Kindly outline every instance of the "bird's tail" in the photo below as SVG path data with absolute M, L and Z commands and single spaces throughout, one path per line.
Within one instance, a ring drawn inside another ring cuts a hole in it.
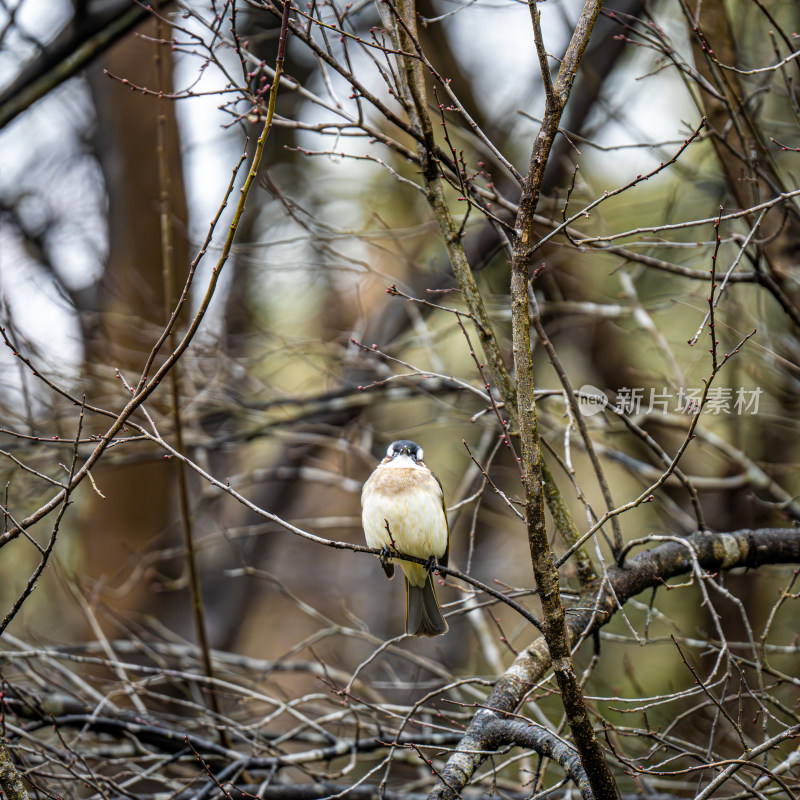
M 437 598 L 434 583 L 429 572 L 425 583 L 422 587 L 411 585 L 406 579 L 406 633 L 418 636 L 434 636 L 446 633 L 449 627 L 442 614 Z

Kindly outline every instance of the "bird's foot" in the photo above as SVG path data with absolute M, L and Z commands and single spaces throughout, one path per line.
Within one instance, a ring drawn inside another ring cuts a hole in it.
M 429 573 L 432 573 L 438 566 L 438 562 L 436 556 L 431 555 L 424 565 L 425 570 Z
M 387 544 L 382 547 L 380 551 L 379 558 L 382 567 L 385 569 L 387 565 L 387 562 L 391 559 L 395 552 L 394 548 Z
M 379 556 L 379 561 L 384 572 L 389 579 L 393 577 L 395 570 L 394 564 L 391 560 L 396 551 L 394 548 L 389 545 L 385 545 L 380 549 Z

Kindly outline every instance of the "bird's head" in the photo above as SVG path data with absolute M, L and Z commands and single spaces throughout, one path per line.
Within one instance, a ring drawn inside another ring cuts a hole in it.
M 423 458 L 423 448 L 418 444 L 410 440 L 398 440 L 390 443 L 385 457 L 381 463 L 398 467 L 408 467 L 425 466 L 422 462 Z

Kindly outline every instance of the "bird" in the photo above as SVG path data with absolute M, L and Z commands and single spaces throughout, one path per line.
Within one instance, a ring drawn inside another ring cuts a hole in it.
M 362 492 L 362 523 L 368 547 L 382 550 L 381 563 L 388 578 L 394 576 L 394 562 L 390 554 L 395 552 L 427 559 L 426 565 L 405 561 L 399 562 L 405 578 L 406 594 L 406 633 L 416 636 L 436 636 L 446 633 L 449 627 L 441 612 L 431 574 L 436 565 L 448 566 L 450 535 L 441 483 L 423 461 L 423 448 L 412 440 L 397 440 L 389 445 L 385 456 L 365 482 Z

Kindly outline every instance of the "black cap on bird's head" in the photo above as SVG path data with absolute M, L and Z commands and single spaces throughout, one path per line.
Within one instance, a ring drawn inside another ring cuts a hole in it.
M 415 442 L 410 440 L 398 440 L 391 443 L 387 449 L 386 458 L 391 459 L 400 455 L 407 455 L 415 461 L 421 462 L 423 458 L 423 450 L 421 446 Z

